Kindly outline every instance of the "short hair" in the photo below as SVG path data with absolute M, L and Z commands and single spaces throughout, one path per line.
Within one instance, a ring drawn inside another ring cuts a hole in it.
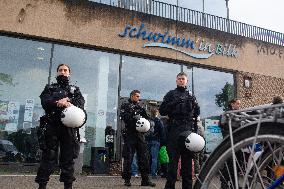
M 232 104 L 241 99 L 235 98 L 229 101 L 229 106 L 228 104 L 229 109 L 232 109 Z
M 138 90 L 132 90 L 130 94 L 130 97 L 137 93 L 140 94 L 140 91 Z
M 157 115 L 158 113 L 159 115 L 159 111 L 157 107 L 153 107 L 151 110 L 151 116 L 153 117 Z
M 185 72 L 181 72 L 179 73 L 178 73 L 176 77 L 183 76 L 188 77 L 186 73 Z
M 274 96 L 276 97 L 273 97 L 272 104 L 279 104 L 283 103 L 283 101 L 282 97 L 278 96 Z
M 58 71 L 61 66 L 65 66 L 68 67 L 70 74 L 71 72 L 71 70 L 69 65 L 65 64 L 59 64 L 56 70 L 58 73 Z

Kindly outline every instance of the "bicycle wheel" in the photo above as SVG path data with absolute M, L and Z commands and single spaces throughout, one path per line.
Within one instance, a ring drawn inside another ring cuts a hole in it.
M 222 142 L 212 153 L 202 167 L 202 168 L 194 186 L 195 189 L 215 189 L 220 188 L 225 189 L 236 188 L 237 185 L 240 188 L 249 188 L 256 189 L 267 188 L 279 175 L 276 174 L 276 168 L 283 166 L 284 148 L 284 123 L 270 122 L 261 123 L 257 139 L 255 135 L 257 124 L 250 125 L 240 128 L 233 132 L 233 136 L 235 156 L 235 162 L 233 161 L 231 143 L 229 137 L 225 138 Z M 253 144 L 256 139 L 256 144 L 253 149 Z M 236 166 L 236 171 L 234 171 L 234 162 Z M 277 188 L 284 188 L 283 185 Z

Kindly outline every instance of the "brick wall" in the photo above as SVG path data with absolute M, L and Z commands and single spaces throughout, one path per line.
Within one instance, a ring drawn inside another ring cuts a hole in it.
M 256 74 L 240 72 L 238 72 L 237 74 L 236 72 L 237 93 L 237 97 L 241 99 L 242 101 L 242 106 L 243 108 L 248 107 L 250 107 L 263 104 L 271 103 L 273 97 L 276 96 L 280 96 L 284 99 L 284 79 L 273 77 Z M 244 85 L 244 79 L 246 78 L 250 78 L 251 80 L 251 87 L 247 89 Z

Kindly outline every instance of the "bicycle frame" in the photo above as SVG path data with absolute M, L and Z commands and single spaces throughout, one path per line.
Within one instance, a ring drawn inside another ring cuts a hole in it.
M 270 186 L 266 189 L 273 189 L 280 185 L 284 180 L 284 174 L 282 174 L 282 176 L 275 180 L 271 185 L 272 186 Z
M 252 149 L 255 149 L 257 139 L 260 127 L 262 122 L 267 121 L 272 121 L 274 122 L 279 121 L 284 122 L 284 104 L 279 104 L 275 105 L 267 105 L 256 107 L 246 109 L 242 110 L 237 110 L 225 112 L 224 116 L 228 117 L 229 133 L 230 138 L 232 153 L 233 163 L 234 177 L 235 183 L 234 183 L 236 188 L 240 188 L 239 187 L 237 172 L 236 157 L 233 139 L 233 133 L 232 122 L 239 122 L 241 127 L 243 127 L 248 124 L 257 123 L 257 128 L 255 132 L 255 137 L 253 142 Z M 250 172 L 253 165 L 256 165 L 256 160 L 257 162 L 258 157 L 255 156 L 256 152 L 255 151 L 250 149 L 250 158 L 251 156 L 250 163 L 254 164 L 250 166 L 250 168 L 246 170 L 243 185 L 243 189 L 245 186 L 246 180 L 248 177 L 249 172 Z M 284 173 L 280 177 L 273 182 L 268 188 L 269 189 L 273 189 L 281 184 L 284 180 Z M 257 173 L 259 177 L 261 176 L 259 170 L 257 170 Z M 261 180 L 261 184 L 264 188 L 264 184 Z M 255 167 L 258 169 L 257 165 Z

